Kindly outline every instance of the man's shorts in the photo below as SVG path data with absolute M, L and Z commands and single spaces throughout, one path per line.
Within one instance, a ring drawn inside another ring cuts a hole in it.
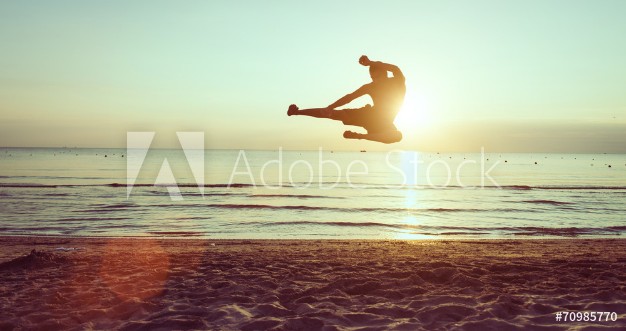
M 393 119 L 383 115 L 384 113 L 368 105 L 364 107 L 355 109 L 347 109 L 337 110 L 338 114 L 338 118 L 342 120 L 343 124 L 347 125 L 358 126 L 365 128 L 370 133 L 390 131 L 397 131 L 397 129 L 393 123 Z

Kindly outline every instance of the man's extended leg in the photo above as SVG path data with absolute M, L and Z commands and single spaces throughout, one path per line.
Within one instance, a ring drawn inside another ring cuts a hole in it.
M 402 140 L 402 132 L 395 130 L 394 131 L 378 132 L 374 133 L 362 134 L 351 131 L 345 131 L 343 135 L 345 139 L 362 139 L 379 142 L 387 144 L 394 143 L 398 142 Z
M 319 118 L 327 118 L 332 119 L 339 120 L 337 112 L 332 110 L 333 109 L 325 108 L 300 109 L 293 103 L 288 109 L 287 116 L 297 115 L 301 115 L 314 117 Z

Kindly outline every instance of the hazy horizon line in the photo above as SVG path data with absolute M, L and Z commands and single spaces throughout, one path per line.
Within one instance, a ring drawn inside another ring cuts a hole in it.
M 338 152 L 358 152 L 381 153 L 398 151 L 405 152 L 414 152 L 430 154 L 471 154 L 480 153 L 480 151 L 424 151 L 409 149 L 372 150 L 368 151 L 365 149 L 343 149 L 322 149 L 323 151 Z M 495 150 L 493 151 L 485 150 L 485 154 L 492 154 L 496 153 L 507 154 L 589 154 L 626 155 L 626 151 L 622 152 L 558 152 L 524 151 L 507 151 Z M 111 149 L 126 150 L 126 147 L 86 147 L 48 146 L 0 146 L 0 149 L 81 149 L 98 149 L 102 150 Z M 276 152 L 280 150 L 292 152 L 318 152 L 321 147 L 316 149 L 292 149 L 280 147 L 276 149 L 256 148 L 205 148 L 204 150 L 239 151 L 259 151 Z M 148 149 L 165 150 L 181 150 L 181 147 L 151 147 Z

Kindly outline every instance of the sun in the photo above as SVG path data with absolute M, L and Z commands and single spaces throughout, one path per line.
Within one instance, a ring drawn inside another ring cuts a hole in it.
M 394 123 L 401 131 L 409 133 L 430 127 L 433 123 L 433 108 L 432 103 L 428 97 L 413 90 L 408 90 L 403 105 L 394 122 Z

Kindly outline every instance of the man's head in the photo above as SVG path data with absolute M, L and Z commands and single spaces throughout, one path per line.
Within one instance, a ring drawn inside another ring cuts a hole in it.
M 371 77 L 373 81 L 379 81 L 379 80 L 387 78 L 387 71 L 377 66 L 373 65 L 372 64 L 369 68 L 370 77 Z

